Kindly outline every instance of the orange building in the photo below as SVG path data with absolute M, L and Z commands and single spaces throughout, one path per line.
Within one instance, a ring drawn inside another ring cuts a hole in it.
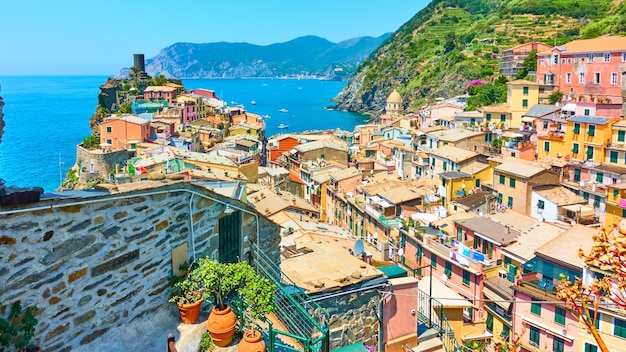
M 140 143 L 144 141 L 150 136 L 151 130 L 150 121 L 134 115 L 127 115 L 119 117 L 115 116 L 104 120 L 100 125 L 100 141 L 101 145 L 110 146 L 116 149 L 134 149 L 134 144 Z
M 177 90 L 175 87 L 163 86 L 148 86 L 144 91 L 144 99 L 149 101 L 160 100 L 167 100 L 171 104 L 177 96 Z
M 267 149 L 266 147 L 267 153 L 266 161 L 268 165 L 277 162 L 284 153 L 289 151 L 295 147 L 301 144 L 298 139 L 287 135 L 279 136 L 279 137 L 268 140 Z
M 502 51 L 502 57 L 499 69 L 500 74 L 504 75 L 512 79 L 522 68 L 523 62 L 532 50 L 537 50 L 537 52 L 541 52 L 550 50 L 552 46 L 538 42 L 530 42 Z
M 603 36 L 594 39 L 576 40 L 561 46 L 556 46 L 550 50 L 538 53 L 537 74 L 537 80 L 544 92 L 548 94 L 553 91 L 561 91 L 570 100 L 581 102 L 622 104 L 622 85 L 626 75 L 626 36 Z

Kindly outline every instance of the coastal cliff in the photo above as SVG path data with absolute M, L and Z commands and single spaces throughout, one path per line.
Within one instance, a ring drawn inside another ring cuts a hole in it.
M 626 34 L 626 3 L 604 0 L 595 2 L 569 1 L 558 2 L 546 0 L 516 0 L 512 1 L 480 0 L 434 0 L 400 28 L 373 53 L 358 69 L 344 89 L 334 99 L 337 109 L 377 114 L 383 111 L 387 96 L 395 89 L 401 94 L 405 111 L 416 111 L 425 103 L 439 97 L 447 97 L 465 93 L 466 88 L 471 81 L 477 79 L 491 83 L 498 75 L 499 58 L 503 50 L 532 41 L 537 41 L 552 45 L 558 45 L 580 38 L 591 38 L 606 34 Z

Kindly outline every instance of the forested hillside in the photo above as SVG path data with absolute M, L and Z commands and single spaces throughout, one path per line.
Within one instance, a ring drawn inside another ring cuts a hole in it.
M 500 53 L 504 50 L 525 42 L 538 41 L 553 45 L 560 45 L 575 39 L 596 37 L 605 34 L 626 34 L 626 5 L 623 0 L 435 0 L 402 26 L 375 51 L 359 68 L 347 86 L 336 98 L 337 108 L 355 111 L 378 113 L 383 110 L 386 97 L 395 88 L 401 93 L 406 110 L 417 110 L 424 103 L 437 97 L 445 97 L 464 93 L 471 80 L 481 79 L 486 82 L 493 82 L 497 77 Z

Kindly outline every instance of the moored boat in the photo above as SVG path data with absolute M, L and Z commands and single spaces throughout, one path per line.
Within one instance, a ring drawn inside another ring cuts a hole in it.
M 282 113 L 286 113 L 289 111 L 287 109 L 283 108 L 278 111 Z
M 288 127 L 288 125 L 284 124 L 279 124 L 278 127 L 280 129 L 287 129 Z

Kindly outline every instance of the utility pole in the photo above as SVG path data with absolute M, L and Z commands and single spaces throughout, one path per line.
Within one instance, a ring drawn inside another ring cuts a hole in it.
M 64 163 L 61 158 L 61 153 L 59 153 L 59 187 L 61 187 L 63 182 L 62 173 L 62 165 L 64 165 Z

